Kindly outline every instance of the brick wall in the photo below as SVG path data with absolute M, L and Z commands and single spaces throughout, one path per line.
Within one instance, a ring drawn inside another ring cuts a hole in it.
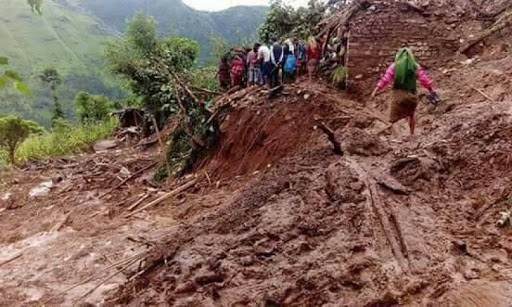
M 398 49 L 402 47 L 411 47 L 419 63 L 429 68 L 441 58 L 454 55 L 459 47 L 459 40 L 457 35 L 450 30 L 450 26 L 435 16 L 425 16 L 399 3 L 392 1 L 384 1 L 376 3 L 366 11 L 361 11 L 351 19 L 350 24 L 349 57 L 348 62 L 350 87 L 360 91 L 366 92 L 372 89 L 375 83 L 388 65 L 392 62 Z

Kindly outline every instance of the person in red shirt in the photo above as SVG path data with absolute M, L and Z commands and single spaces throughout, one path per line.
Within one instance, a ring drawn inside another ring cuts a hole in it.
M 309 78 L 310 82 L 312 78 L 312 77 L 316 72 L 318 64 L 321 58 L 321 47 L 317 42 L 315 38 L 311 36 L 308 40 L 308 43 L 306 47 L 307 67 Z
M 239 85 L 241 86 L 242 84 L 245 65 L 244 61 L 241 55 L 240 54 L 236 54 L 232 60 L 231 65 L 231 86 L 234 87 Z

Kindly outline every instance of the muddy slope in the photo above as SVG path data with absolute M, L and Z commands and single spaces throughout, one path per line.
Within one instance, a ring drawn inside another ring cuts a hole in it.
M 425 104 L 420 107 L 420 131 L 417 137 L 377 135 L 384 125 L 372 115 L 385 103 L 385 94 L 370 108 L 341 96 L 336 98 L 320 96 L 314 101 L 323 107 L 290 114 L 327 111 L 320 115 L 333 127 L 345 150 L 344 157 L 334 155 L 325 136 L 315 130 L 308 114 L 302 125 L 307 138 L 295 142 L 295 149 L 278 154 L 278 160 L 269 152 L 262 158 L 261 149 L 244 146 L 236 151 L 245 155 L 230 168 L 215 168 L 240 177 L 233 180 L 246 182 L 216 205 L 191 218 L 170 234 L 168 242 L 154 250 L 142 275 L 134 282 L 126 285 L 114 302 L 132 305 L 166 303 L 174 305 L 308 305 L 387 306 L 401 304 L 503 306 L 512 304 L 511 230 L 496 227 L 499 212 L 510 209 L 511 184 L 512 97 L 501 90 L 510 80 L 511 58 L 496 62 L 457 65 L 449 74 L 437 73 L 442 94 L 447 98 L 443 106 L 435 109 Z M 500 97 L 491 103 L 459 78 L 479 75 L 484 91 Z M 258 174 L 230 172 L 254 159 Z M 287 144 L 295 138 L 291 131 L 289 139 L 284 135 L 274 142 Z M 211 156 L 211 164 L 217 167 L 221 149 Z M 289 104 L 281 107 L 292 110 L 292 102 L 281 99 L 275 104 Z M 311 90 L 323 91 L 323 85 L 304 85 Z M 260 160 L 273 164 L 262 172 Z M 495 73 L 484 73 L 488 67 L 493 67 Z M 499 74 L 502 82 L 490 82 Z M 234 116 L 246 116 L 243 111 L 236 111 Z M 189 205 L 203 207 L 201 203 Z

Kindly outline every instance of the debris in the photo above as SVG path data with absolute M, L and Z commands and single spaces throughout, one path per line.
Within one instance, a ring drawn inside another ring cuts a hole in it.
M 23 257 L 23 253 L 20 253 L 7 259 L 2 261 L 0 261 L 0 267 L 13 261 L 21 257 L 22 255 Z
M 470 85 L 470 87 L 479 93 L 491 102 L 495 102 L 496 101 L 482 90 Z
M 52 228 L 50 231 L 59 231 L 67 222 L 68 221 L 71 214 L 71 211 L 64 216 L 62 220 L 53 227 Z
M 46 181 L 39 184 L 39 185 L 33 188 L 29 191 L 29 198 L 33 199 L 48 194 L 53 187 L 54 186 L 52 181 Z
M 131 211 L 132 211 L 144 201 L 152 195 L 148 193 L 146 194 L 145 194 L 137 201 L 126 210 Z
M 500 212 L 500 216 L 497 222 L 497 226 L 502 227 L 509 226 L 511 225 L 511 221 L 512 215 L 511 211 L 506 211 L 504 212 Z
M 333 152 L 338 155 L 343 155 L 343 151 L 341 148 L 341 144 L 336 138 L 333 130 L 326 125 L 322 120 L 318 119 L 317 118 L 316 123 L 319 129 L 327 135 L 329 140 L 333 145 Z
M 100 196 L 99 197 L 100 199 L 109 194 L 123 185 L 138 175 L 151 168 L 157 164 L 159 162 L 155 161 L 144 167 L 140 170 L 136 172 L 129 177 L 122 181 L 117 185 L 111 189 Z
M 468 250 L 466 242 L 465 242 L 462 240 L 456 240 L 452 242 L 453 245 L 456 250 L 463 254 L 468 254 Z
M 182 192 L 193 186 L 197 183 L 198 179 L 193 179 L 185 184 L 170 192 L 163 195 L 155 200 L 136 210 L 132 212 L 125 216 L 128 217 L 132 216 L 135 214 L 142 211 L 154 206 Z

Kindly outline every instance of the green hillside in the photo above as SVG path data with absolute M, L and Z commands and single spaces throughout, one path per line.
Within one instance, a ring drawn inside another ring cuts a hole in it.
M 256 36 L 256 30 L 263 21 L 267 11 L 267 7 L 261 6 L 237 6 L 218 12 L 209 12 L 199 11 L 189 7 L 180 0 L 62 0 L 76 9 L 82 9 L 101 19 L 107 25 L 120 31 L 124 29 L 126 19 L 131 17 L 137 11 L 142 11 L 148 15 L 154 16 L 158 23 L 160 33 L 166 35 L 177 34 L 197 40 L 202 47 L 201 56 L 204 61 L 210 56 L 210 35 L 215 34 L 224 38 L 229 42 L 236 42 L 242 39 Z
M 80 90 L 116 97 L 124 95 L 118 83 L 103 72 L 104 47 L 107 42 L 123 31 L 127 19 L 131 18 L 136 11 L 140 10 L 155 17 L 159 25 L 160 35 L 181 35 L 197 40 L 201 46 L 201 57 L 203 61 L 210 57 L 210 38 L 212 34 L 223 37 L 232 42 L 255 35 L 257 28 L 263 20 L 266 12 L 266 7 L 235 7 L 224 11 L 211 13 L 194 10 L 178 0 L 67 0 L 45 1 L 42 16 L 32 13 L 25 0 L 2 0 L 0 23 L 0 55 L 9 57 L 10 63 L 9 68 L 17 70 L 34 92 L 30 97 L 25 97 L 14 91 L 9 90 L 0 92 L 0 114 L 16 113 L 49 126 L 53 103 L 48 90 L 39 81 L 38 76 L 45 68 L 55 67 L 61 75 L 63 83 L 59 90 L 59 95 L 69 118 L 74 118 L 73 97 Z
M 103 51 L 105 43 L 113 37 L 113 33 L 102 29 L 101 23 L 87 15 L 78 13 L 64 6 L 48 1 L 44 8 L 44 14 L 40 16 L 33 14 L 28 7 L 25 1 L 15 0 L 2 0 L 2 13 L 0 19 L 0 53 L 10 58 L 10 68 L 16 69 L 22 76 L 33 90 L 33 94 L 29 97 L 24 97 L 14 92 L 1 92 L 0 113 L 14 112 L 19 113 L 48 125 L 52 103 L 47 92 L 42 85 L 37 77 L 42 70 L 48 67 L 55 67 L 62 76 L 63 83 L 60 94 L 65 104 L 67 114 L 72 115 L 74 107 L 70 102 L 76 92 L 82 90 L 101 93 L 116 94 L 121 93 L 117 85 L 108 81 L 106 76 L 102 75 L 101 68 L 103 64 Z

